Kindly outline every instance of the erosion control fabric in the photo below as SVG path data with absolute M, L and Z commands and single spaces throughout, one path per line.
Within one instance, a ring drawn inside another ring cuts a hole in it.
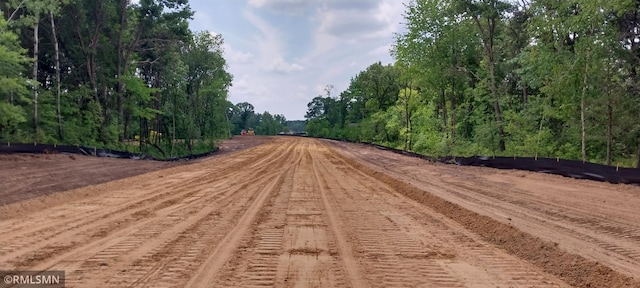
M 195 159 L 208 156 L 218 151 L 218 148 L 206 153 L 196 154 L 180 157 L 176 157 L 165 159 L 156 158 L 146 154 L 121 151 L 80 146 L 44 144 L 29 144 L 3 143 L 0 147 L 0 153 L 34 153 L 39 154 L 43 153 L 48 154 L 56 154 L 61 153 L 86 155 L 91 156 L 130 159 L 138 159 L 162 161 L 174 161 Z
M 640 185 L 640 169 L 628 168 L 619 168 L 593 163 L 562 159 L 539 158 L 527 157 L 487 157 L 483 156 L 461 157 L 448 156 L 442 157 L 431 157 L 411 152 L 395 149 L 374 144 L 367 144 L 377 148 L 412 157 L 422 158 L 429 161 L 460 165 L 463 166 L 473 166 L 488 167 L 500 169 L 509 169 L 522 170 L 553 174 L 578 179 L 585 179 L 612 183 L 617 184 L 633 184 Z

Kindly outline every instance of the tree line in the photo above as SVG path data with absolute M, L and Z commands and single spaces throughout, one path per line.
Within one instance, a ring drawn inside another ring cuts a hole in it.
M 247 102 L 242 102 L 235 105 L 230 106 L 229 111 L 231 127 L 231 133 L 234 135 L 239 135 L 243 130 L 248 131 L 249 129 L 253 129 L 256 135 L 276 135 L 282 132 L 288 132 L 287 124 L 291 121 L 287 121 L 284 115 L 278 114 L 273 115 L 267 111 L 261 114 L 254 111 L 254 106 Z
M 194 15 L 186 0 L 141 0 L 134 4 L 131 0 L 103 1 L 83 0 L 8 0 L 0 2 L 0 120 L 0 137 L 1 141 L 22 142 L 55 143 L 90 145 L 130 150 L 133 142 L 142 151 L 152 150 L 165 156 L 172 156 L 210 149 L 215 145 L 215 139 L 227 138 L 232 134 L 252 126 L 260 133 L 275 134 L 284 121 L 284 116 L 273 116 L 268 113 L 256 114 L 249 103 L 232 104 L 226 99 L 233 77 L 228 71 L 224 56 L 222 36 L 203 31 L 190 31 L 188 21 Z
M 538 0 L 501 1 L 497 0 L 412 0 L 405 6 L 405 32 L 398 34 L 391 52 L 397 62 L 391 65 L 373 64 L 353 77 L 348 88 L 336 96 L 332 94 L 333 86 L 328 86 L 325 94 L 314 98 L 308 105 L 306 130 L 310 135 L 371 142 L 431 155 L 490 155 L 556 157 L 616 165 L 640 167 L 640 0 L 574 0 L 570 1 Z

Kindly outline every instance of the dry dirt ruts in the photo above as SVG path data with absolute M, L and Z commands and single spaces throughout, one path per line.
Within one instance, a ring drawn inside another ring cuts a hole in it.
M 187 163 L 183 161 L 177 162 L 145 161 L 126 159 L 102 158 L 78 155 L 48 154 L 0 154 L 0 206 L 33 198 L 54 193 L 106 182 L 142 174 L 153 171 Z M 256 146 L 272 140 L 274 137 L 242 137 L 238 136 L 232 139 L 223 141 L 220 145 L 220 150 L 214 154 L 216 156 L 234 152 Z M 202 161 L 200 159 L 191 161 Z
M 614 286 L 639 287 L 639 283 L 627 275 L 628 271 L 602 261 L 598 263 L 546 240 L 515 225 L 466 207 L 464 202 L 447 201 L 426 185 L 446 176 L 432 177 L 443 167 L 426 163 L 414 165 L 415 173 L 400 169 L 394 172 L 384 167 L 409 165 L 413 160 L 386 152 L 304 138 L 277 138 L 272 141 L 239 152 L 101 184 L 55 194 L 66 202 L 35 211 L 29 208 L 29 200 L 0 207 L 0 270 L 65 270 L 67 287 L 412 287 L 568 287 L 572 285 L 597 287 Z M 627 231 L 612 239 L 627 241 Z M 468 187 L 464 190 L 471 195 L 484 194 Z M 544 178 L 547 185 L 565 179 Z M 575 269 L 596 273 L 576 276 Z M 501 206 L 487 206 L 490 211 L 499 211 Z M 494 170 L 478 169 L 478 176 Z M 451 178 L 463 173 L 453 168 Z M 516 208 L 505 204 L 504 213 Z M 549 226 L 560 219 L 546 219 Z M 39 197 L 44 204 L 51 200 L 47 197 Z M 589 182 L 575 182 L 579 185 L 594 185 Z M 529 195 L 528 201 L 534 201 L 536 195 Z M 470 178 L 460 177 L 460 183 Z

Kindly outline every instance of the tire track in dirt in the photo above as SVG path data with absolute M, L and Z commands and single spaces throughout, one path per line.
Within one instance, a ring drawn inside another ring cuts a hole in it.
M 284 178 L 284 182 L 279 191 L 273 195 L 253 224 L 250 233 L 246 234 L 230 262 L 226 266 L 218 278 L 215 286 L 226 287 L 348 287 L 337 254 L 336 248 L 324 219 L 319 196 L 313 189 L 313 183 L 309 169 L 310 157 L 308 150 L 304 146 L 296 151 L 297 156 L 292 168 Z
M 465 287 L 455 277 L 443 269 L 438 263 L 430 260 L 451 258 L 456 256 L 431 249 L 409 237 L 395 226 L 382 212 L 383 207 L 370 203 L 371 197 L 377 196 L 367 194 L 367 187 L 358 181 L 328 181 L 324 180 L 319 184 L 331 192 L 332 204 L 340 207 L 341 218 L 345 227 L 343 231 L 350 231 L 349 238 L 356 242 L 357 254 L 367 278 L 367 284 L 371 287 L 413 287 L 426 284 L 438 287 Z M 350 169 L 335 169 L 336 160 L 325 157 L 318 168 L 327 180 L 338 177 Z M 322 156 L 327 157 L 328 151 Z M 366 180 L 376 182 L 370 178 Z M 355 176 L 352 170 L 351 177 Z
M 547 240 L 556 243 L 562 241 L 573 243 L 562 247 L 574 253 L 580 253 L 587 249 L 592 253 L 585 256 L 597 261 L 593 254 L 606 255 L 609 264 L 632 276 L 640 265 L 640 241 L 635 240 L 638 230 L 627 226 L 609 225 L 605 223 L 615 223 L 614 220 L 603 221 L 593 217 L 585 218 L 578 216 L 570 216 L 573 209 L 566 207 L 548 208 L 555 205 L 542 205 L 538 206 L 532 203 L 540 202 L 534 199 L 528 200 L 521 199 L 510 201 L 504 200 L 505 196 L 493 192 L 503 188 L 497 188 L 490 185 L 472 187 L 465 184 L 459 184 L 443 185 L 436 182 L 430 182 L 430 191 L 436 192 L 440 195 L 444 194 L 453 195 L 468 205 L 482 211 L 486 211 L 487 206 L 500 211 L 501 215 L 500 219 L 514 218 L 515 221 L 527 220 L 526 225 L 531 226 L 530 231 L 546 231 L 542 236 Z M 518 190 L 508 193 L 522 197 Z M 493 195 L 487 198 L 481 195 Z M 529 209 L 522 211 L 522 206 Z M 585 248 L 585 242 L 589 243 Z
M 316 170 L 313 164 L 315 160 L 312 151 L 315 147 L 307 144 L 303 158 L 293 182 L 291 193 L 291 200 L 286 212 L 285 243 L 285 254 L 280 257 L 280 271 L 278 284 L 284 287 L 358 287 L 363 284 L 360 271 L 348 266 L 352 252 L 338 246 L 340 240 L 335 233 L 338 223 L 334 222 L 332 208 L 326 205 L 326 192 L 318 186 Z
M 195 209 L 180 209 L 168 215 L 163 219 L 158 219 L 152 225 L 146 225 L 135 233 L 124 236 L 111 245 L 102 245 L 100 250 L 88 252 L 84 251 L 73 258 L 88 260 L 81 260 L 80 271 L 77 276 L 99 273 L 115 273 L 123 267 L 131 269 L 134 273 L 129 273 L 121 279 L 104 283 L 81 283 L 83 287 L 95 287 L 107 285 L 114 287 L 120 287 L 150 282 L 158 277 L 163 276 L 165 272 L 177 273 L 182 271 L 181 267 L 187 267 L 197 263 L 197 256 L 201 256 L 206 245 L 214 243 L 225 235 L 223 231 L 233 228 L 234 218 L 240 215 L 253 198 L 251 194 L 241 192 L 256 189 L 256 187 L 240 186 L 241 190 L 229 190 L 230 197 L 225 198 L 214 201 L 204 201 L 200 203 L 216 203 Z M 180 279 L 175 276 L 172 280 Z
M 217 280 L 219 274 L 224 274 L 223 267 L 231 258 L 245 235 L 252 225 L 255 220 L 264 217 L 265 210 L 270 206 L 265 204 L 272 196 L 276 191 L 280 191 L 283 185 L 285 177 L 289 174 L 296 156 L 293 150 L 295 145 L 290 145 L 286 151 L 275 151 L 274 155 L 279 155 L 281 159 L 278 164 L 264 166 L 264 168 L 273 170 L 277 169 L 273 176 L 269 176 L 270 180 L 263 185 L 265 188 L 258 194 L 257 199 L 238 220 L 234 228 L 230 230 L 220 242 L 222 243 L 212 251 L 209 256 L 186 285 L 189 287 L 207 287 Z M 270 234 L 273 236 L 277 238 L 277 234 Z
M 259 212 L 261 207 L 269 196 L 282 184 L 282 176 L 278 176 L 276 181 L 270 182 L 258 194 L 254 203 L 246 209 L 247 212 L 240 217 L 235 225 L 225 236 L 220 242 L 222 243 L 212 251 L 195 275 L 187 284 L 188 287 L 208 287 L 216 278 L 218 272 L 225 264 L 229 260 L 241 239 Z
M 344 156 L 317 139 L 282 138 L 229 157 L 182 166 L 88 188 L 101 192 L 97 195 L 71 199 L 70 203 L 57 206 L 36 213 L 0 220 L 0 230 L 11 237 L 0 241 L 15 248 L 0 251 L 0 269 L 45 269 L 66 271 L 68 287 L 282 287 L 481 287 L 495 286 L 522 287 L 567 287 L 566 281 L 578 286 L 610 284 L 634 287 L 637 283 L 588 263 L 561 251 L 556 247 L 490 218 L 466 210 Z M 590 273 L 589 279 L 575 278 L 576 267 Z M 19 242 L 30 237 L 43 237 L 23 246 Z M 523 247 L 514 250 L 511 240 Z M 532 258 L 533 253 L 543 254 L 539 259 Z M 574 270 L 566 269 L 566 265 L 575 265 Z
M 225 243 L 231 231 L 237 228 L 238 219 L 245 218 L 250 206 L 260 205 L 259 197 L 265 193 L 270 193 L 269 186 L 274 184 L 271 178 L 278 177 L 279 171 L 268 171 L 267 165 L 256 171 L 251 171 L 258 174 L 250 184 L 240 185 L 228 185 L 228 189 L 233 192 L 236 197 L 222 204 L 222 209 L 213 208 L 204 218 L 196 217 L 200 221 L 183 231 L 177 232 L 167 231 L 167 235 L 180 235 L 176 238 L 167 237 L 165 241 L 154 249 L 128 265 L 138 272 L 133 276 L 121 277 L 120 281 L 109 281 L 111 287 L 133 286 L 153 287 L 164 286 L 183 286 L 185 281 L 189 279 L 188 275 L 194 273 L 198 266 L 206 260 L 206 256 L 210 254 L 214 248 L 219 251 L 215 243 Z M 270 163 L 278 166 L 285 163 L 281 159 L 274 163 Z M 125 282 L 130 279 L 139 279 L 134 282 Z M 249 191 L 259 191 L 253 194 Z
M 603 249 L 603 253 L 616 255 L 620 261 L 624 261 L 635 267 L 640 267 L 640 229 L 624 224 L 612 219 L 603 219 L 599 217 L 586 215 L 569 206 L 540 201 L 534 197 L 528 197 L 525 192 L 513 187 L 512 192 L 500 194 L 495 192 L 505 188 L 489 183 L 483 186 L 471 186 L 467 184 L 450 181 L 446 181 L 448 186 L 433 184 L 456 194 L 461 198 L 466 196 L 465 193 L 457 192 L 461 189 L 468 191 L 473 191 L 475 195 L 486 195 L 495 201 L 489 201 L 485 198 L 473 198 L 473 202 L 499 207 L 506 211 L 510 211 L 510 215 L 523 214 L 520 208 L 525 207 L 530 210 L 525 212 L 527 216 L 545 224 L 546 228 L 552 227 L 558 231 L 562 231 L 562 235 L 574 235 L 574 239 L 587 240 Z M 497 205 L 495 198 L 505 202 Z M 508 196 L 518 194 L 518 198 Z
M 378 171 L 412 184 L 437 196 L 460 205 L 477 213 L 491 217 L 507 225 L 514 225 L 519 229 L 553 243 L 558 243 L 560 248 L 594 261 L 600 262 L 631 277 L 640 275 L 640 215 L 637 208 L 640 203 L 638 187 L 601 183 L 519 171 L 510 171 L 473 167 L 458 167 L 450 165 L 432 164 L 419 159 L 405 157 L 368 148 L 356 149 L 348 144 L 332 142 L 350 157 L 356 158 Z
M 363 274 L 354 256 L 353 248 L 345 237 L 345 232 L 342 228 L 344 223 L 336 211 L 334 211 L 335 203 L 330 202 L 325 179 L 319 175 L 320 172 L 317 165 L 318 160 L 317 156 L 313 156 L 321 153 L 317 147 L 315 147 L 316 153 L 312 153 L 312 166 L 314 177 L 317 182 L 316 186 L 320 192 L 322 200 L 327 216 L 329 224 L 337 243 L 339 253 L 342 257 L 349 280 L 352 287 L 367 287 Z M 336 182 L 340 182 L 339 178 L 335 178 Z M 327 175 L 322 176 L 327 177 Z
M 591 252 L 585 256 L 597 261 L 593 254 L 605 255 L 609 265 L 616 268 L 630 276 L 635 276 L 634 272 L 640 265 L 640 241 L 636 240 L 638 234 L 638 230 L 610 219 L 603 219 L 592 217 L 579 216 L 574 208 L 541 201 L 534 197 L 526 196 L 526 193 L 515 188 L 511 191 L 498 193 L 506 188 L 488 183 L 473 186 L 463 183 L 439 179 L 448 184 L 441 184 L 436 181 L 429 182 L 430 191 L 435 192 L 439 195 L 453 195 L 464 202 L 469 207 L 475 207 L 474 211 L 488 211 L 487 206 L 500 212 L 503 220 L 513 217 L 515 221 L 527 220 L 526 225 L 531 226 L 527 232 L 535 231 L 543 235 L 544 239 L 557 243 L 561 241 L 572 243 L 562 246 L 574 253 L 580 253 L 587 249 Z M 539 231 L 547 231 L 543 234 Z
M 279 174 L 279 170 L 273 170 L 272 166 L 280 167 L 285 164 L 279 155 L 272 153 L 274 148 L 283 148 L 277 146 L 263 147 L 263 152 L 251 158 L 257 159 L 253 165 L 240 164 L 236 169 L 244 172 L 229 180 L 209 176 L 212 180 L 205 180 L 208 176 L 196 177 L 201 181 L 196 185 L 199 180 L 189 181 L 195 184 L 184 186 L 180 189 L 191 192 L 183 193 L 162 193 L 162 197 L 171 194 L 171 199 L 181 200 L 166 205 L 162 204 L 153 206 L 145 213 L 133 212 L 146 220 L 150 217 L 152 221 L 144 221 L 114 233 L 93 234 L 100 240 L 95 243 L 74 237 L 73 243 L 81 243 L 79 253 L 68 255 L 63 251 L 70 250 L 70 246 L 61 245 L 58 243 L 46 245 L 45 254 L 41 248 L 40 253 L 27 253 L 21 257 L 27 260 L 20 267 L 32 267 L 45 268 L 51 265 L 64 268 L 68 271 L 75 270 L 79 273 L 71 274 L 82 278 L 83 274 L 89 275 L 98 267 L 102 271 L 109 265 L 119 261 L 132 251 L 149 248 L 150 240 L 161 235 L 161 231 L 167 234 L 183 235 L 178 231 L 166 231 L 171 227 L 177 224 L 184 226 L 188 216 L 208 206 L 210 202 L 218 201 L 226 199 L 217 195 L 223 194 L 227 197 L 226 204 L 233 204 L 243 195 L 248 196 L 246 192 L 272 182 L 271 178 Z M 215 207 L 199 222 L 212 224 L 217 223 L 225 223 L 233 229 L 234 217 L 228 218 L 221 222 L 213 216 L 217 215 Z M 248 177 L 252 177 L 256 180 L 250 185 L 246 184 L 239 185 Z M 280 152 L 286 152 L 295 146 L 290 143 Z M 219 193 L 211 193 L 213 189 L 227 189 Z M 9 259 L 6 254 L 0 254 L 1 260 Z M 122 215 L 113 215 L 121 220 L 128 216 Z M 158 253 L 152 253 L 150 259 L 154 259 Z M 36 266 L 28 266 L 31 262 L 40 264 Z M 71 280 L 66 283 L 74 283 L 73 276 L 67 280 Z M 248 166 L 254 170 L 240 170 Z M 58 260 L 49 257 L 57 254 Z M 166 198 L 159 197 L 166 203 Z M 225 233 L 217 232 L 224 237 Z M 87 249 L 93 246 L 98 249 Z M 168 245 L 162 243 L 161 248 Z M 116 263 L 121 267 L 123 263 Z M 83 282 L 78 282 L 84 287 Z M 220 183 L 214 183 L 217 179 Z M 199 224 L 199 228 L 205 224 Z M 69 260 L 75 258 L 81 260 Z M 121 227 L 111 227 L 112 229 Z
M 572 285 L 582 287 L 640 287 L 639 282 L 597 262 L 589 261 L 581 256 L 569 253 L 558 248 L 556 244 L 549 243 L 529 234 L 527 234 L 497 220 L 479 214 L 426 192 L 377 170 L 371 168 L 351 158 L 346 158 L 340 154 L 334 153 L 340 158 L 351 166 L 361 171 L 365 174 L 379 179 L 400 194 L 420 203 L 455 221 L 465 229 L 478 234 L 485 241 L 500 248 L 509 253 L 518 257 L 517 261 L 525 260 L 538 267 L 545 272 L 552 274 Z
M 371 176 L 345 163 L 326 147 L 322 147 L 323 153 L 318 153 L 318 174 L 323 175 L 319 182 L 331 196 L 331 205 L 339 208 L 340 218 L 344 223 L 343 233 L 347 233 L 356 248 L 356 253 L 369 287 L 413 287 L 423 285 L 438 287 L 459 287 L 496 285 L 505 284 L 511 287 L 567 287 L 562 281 L 504 252 L 498 253 L 495 248 L 477 237 L 471 238 L 464 233 L 472 235 L 458 224 L 451 222 L 444 225 L 426 227 L 431 221 L 420 222 L 407 216 L 405 211 L 412 200 L 405 198 L 401 200 L 396 197 L 389 197 L 395 191 Z M 434 233 L 440 235 L 448 233 L 472 244 L 465 247 L 463 242 L 441 237 L 427 236 Z M 426 215 L 420 215 L 418 219 L 424 219 Z M 347 180 L 343 175 L 350 175 Z
M 455 273 L 461 265 L 469 275 L 460 275 L 465 286 L 477 285 L 480 278 L 489 283 L 499 283 L 513 287 L 561 287 L 566 286 L 561 280 L 541 272 L 535 267 L 501 251 L 496 250 L 493 246 L 467 230 L 459 224 L 428 208 L 414 202 L 392 189 L 384 189 L 379 186 L 370 188 L 373 193 L 389 193 L 396 197 L 382 197 L 381 200 L 395 208 L 395 212 L 384 212 L 385 216 L 402 230 L 413 235 L 420 235 L 429 239 L 444 251 L 455 251 L 455 257 L 439 262 L 446 270 L 450 270 Z M 477 267 L 482 267 L 484 271 L 478 271 Z M 467 265 L 471 262 L 475 267 Z
M 5 246 L 0 256 L 10 259 L 15 255 L 23 254 L 22 259 L 8 260 L 15 268 L 26 268 L 34 261 L 42 261 L 49 255 L 53 253 L 59 254 L 65 250 L 70 250 L 76 246 L 68 243 L 60 244 L 55 241 L 71 237 L 78 243 L 86 244 L 93 240 L 97 240 L 108 236 L 109 231 L 131 228 L 123 232 L 132 231 L 146 222 L 138 223 L 149 215 L 170 206 L 174 209 L 183 208 L 175 205 L 202 191 L 194 188 L 222 180 L 218 187 L 211 187 L 210 189 L 221 187 L 239 185 L 239 183 L 229 183 L 225 179 L 233 172 L 228 172 L 212 177 L 209 173 L 200 172 L 192 179 L 185 180 L 182 185 L 176 184 L 167 184 L 163 181 L 157 182 L 147 195 L 153 195 L 145 199 L 132 204 L 126 201 L 114 210 L 105 212 L 101 210 L 95 213 L 81 214 L 71 220 L 42 227 L 33 232 L 23 233 L 17 238 L 12 238 L 12 231 L 21 231 L 13 226 L 6 235 L 7 243 L 20 243 L 18 244 Z M 273 161 L 272 157 L 266 157 L 253 164 L 253 166 L 262 167 L 261 165 Z M 239 170 L 245 166 L 249 166 L 247 161 L 241 161 L 235 168 Z M 163 185 L 168 188 L 164 192 L 158 193 Z M 25 254 L 21 249 L 31 249 L 31 253 Z M 230 178 L 240 182 L 243 177 Z M 176 224 L 181 219 L 175 219 Z M 215 197 L 215 195 L 208 195 L 208 197 Z M 221 171 L 213 171 L 214 174 Z M 201 204 L 207 203 L 201 200 Z M 165 225 L 171 226 L 171 222 Z M 246 174 L 247 178 L 252 175 Z M 251 158 L 247 160 L 253 162 Z M 26 241 L 29 245 L 24 245 Z

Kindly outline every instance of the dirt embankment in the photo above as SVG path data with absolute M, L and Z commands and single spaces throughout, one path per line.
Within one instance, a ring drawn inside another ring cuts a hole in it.
M 203 159 L 197 159 L 192 161 L 170 162 L 134 160 L 128 159 L 98 158 L 89 156 L 52 154 L 0 154 L 0 206 L 58 192 L 97 184 L 142 174 L 149 172 L 200 161 Z M 211 157 L 216 157 L 256 146 L 271 141 L 274 137 L 237 137 L 224 141 L 220 144 L 220 150 Z

